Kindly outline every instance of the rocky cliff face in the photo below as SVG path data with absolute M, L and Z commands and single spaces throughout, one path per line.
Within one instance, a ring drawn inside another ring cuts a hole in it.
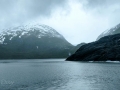
M 114 34 L 116 35 L 112 35 L 106 36 L 102 38 L 97 41 L 90 43 L 84 45 L 79 48 L 74 54 L 67 58 L 68 61 L 105 61 L 109 60 L 114 61 L 120 61 L 120 34 Z
M 7 29 L 9 30 L 4 30 L 4 31 L 0 33 L 0 59 L 23 59 L 42 58 L 65 58 L 69 56 L 72 53 L 71 48 L 75 47 L 69 43 L 66 39 L 55 30 L 52 28 L 46 25 L 29 25 L 27 26 L 23 26 Z

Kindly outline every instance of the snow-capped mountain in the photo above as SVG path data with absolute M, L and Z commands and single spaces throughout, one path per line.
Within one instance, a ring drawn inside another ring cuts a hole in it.
M 28 37 L 32 35 L 36 37 L 37 38 L 42 38 L 44 36 L 54 37 L 63 39 L 64 37 L 57 32 L 57 31 L 50 27 L 46 25 L 33 25 L 29 26 L 25 25 L 27 26 L 21 26 L 13 28 L 8 29 L 1 33 L 0 34 L 0 44 L 4 44 L 6 42 L 3 42 L 7 39 L 11 40 L 15 37 L 23 38 L 24 37 Z M 9 37 L 6 37 L 7 36 Z
M 13 28 L 7 29 L 0 33 L 0 58 L 4 58 L 8 59 L 13 58 L 21 58 L 19 59 L 26 58 L 64 58 L 69 56 L 71 52 L 70 48 L 73 48 L 73 44 L 72 46 L 61 34 L 60 35 L 57 31 L 50 27 L 46 25 L 28 25 L 24 26 L 21 26 Z
M 105 36 L 112 35 L 120 33 L 120 24 L 118 24 L 118 25 L 110 29 L 105 31 L 100 35 L 98 36 L 97 40 L 98 40 L 103 37 Z

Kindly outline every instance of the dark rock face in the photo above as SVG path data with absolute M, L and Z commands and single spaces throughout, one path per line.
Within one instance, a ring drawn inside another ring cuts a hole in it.
M 71 49 L 72 48 L 74 48 L 74 46 L 69 43 L 64 37 L 55 30 L 52 28 L 46 25 L 36 25 L 32 26 L 23 26 L 10 29 L 7 30 L 1 33 L 0 34 L 0 59 L 31 59 L 48 58 L 64 58 L 68 57 L 70 53 L 73 53 Z
M 87 43 L 81 43 L 77 45 L 72 48 L 71 47 L 72 54 L 76 52 L 76 50 L 77 50 L 82 46 L 86 44 Z
M 97 41 L 90 43 L 84 45 L 79 48 L 74 54 L 67 58 L 68 61 L 105 61 L 109 60 L 114 61 L 118 61 L 116 60 L 120 61 L 120 34 L 115 34 L 117 35 L 112 35 L 106 36 L 102 38 Z

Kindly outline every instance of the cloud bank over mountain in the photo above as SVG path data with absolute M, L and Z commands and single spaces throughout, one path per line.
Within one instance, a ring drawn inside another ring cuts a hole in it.
M 114 26 L 116 26 L 119 22 L 120 24 L 120 1 L 118 0 L 0 0 L 0 30 L 7 28 L 21 25 L 31 23 L 36 23 L 45 24 L 50 26 L 54 28 L 60 33 L 70 42 L 73 44 L 77 44 L 83 42 L 90 42 L 96 40 L 96 39 L 100 33 L 101 33 L 107 29 L 109 29 Z
M 0 23 L 1 23 L 0 27 L 3 28 L 7 26 L 7 27 L 12 26 L 18 24 L 18 25 L 23 23 L 27 21 L 35 18 L 39 16 L 44 17 L 49 17 L 54 9 L 60 7 L 64 8 L 67 1 L 65 0 L 0 0 Z

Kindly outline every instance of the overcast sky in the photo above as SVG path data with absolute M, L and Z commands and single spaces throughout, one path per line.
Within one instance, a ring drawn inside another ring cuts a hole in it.
M 45 24 L 50 26 L 54 28 L 55 29 L 67 39 L 70 43 L 74 44 L 78 44 L 82 42 L 91 42 L 95 40 L 102 32 L 120 23 L 120 0 L 0 0 L 0 29 L 1 31 L 6 28 L 22 25 L 27 24 Z

